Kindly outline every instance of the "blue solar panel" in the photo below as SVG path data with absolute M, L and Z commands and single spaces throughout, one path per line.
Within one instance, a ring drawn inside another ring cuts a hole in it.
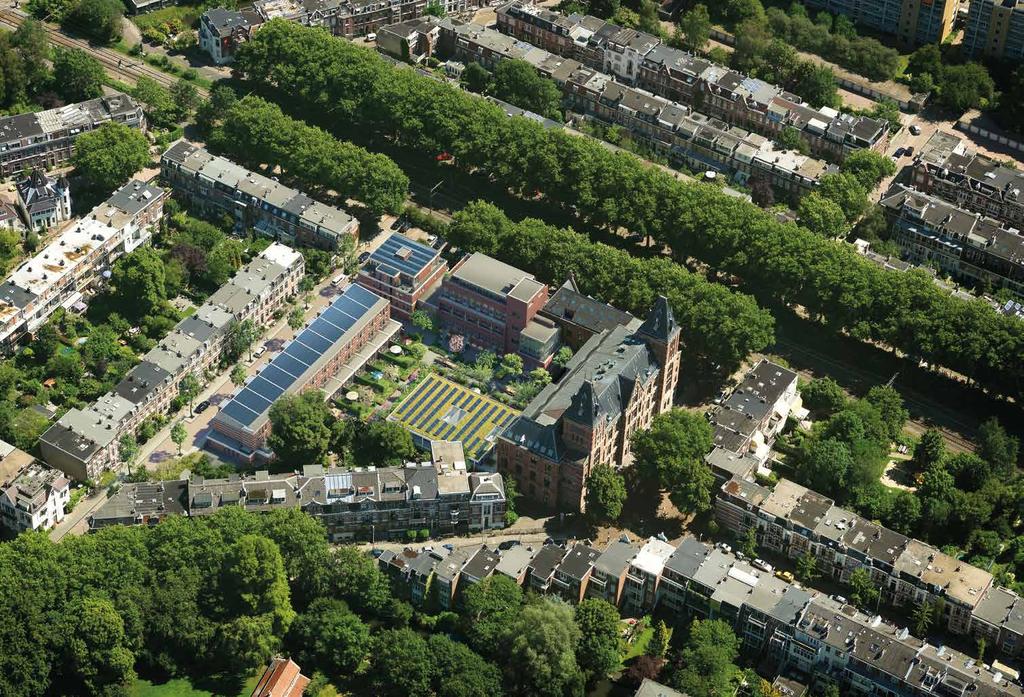
M 370 261 L 392 266 L 404 273 L 414 276 L 427 266 L 432 260 L 438 256 L 439 252 L 431 247 L 414 241 L 397 233 L 393 233 L 370 255 Z
M 344 296 L 361 304 L 366 310 L 379 301 L 380 297 L 375 294 L 371 291 L 361 286 L 355 285 L 351 285 L 345 292 Z
M 342 331 L 346 331 L 354 325 L 358 318 L 365 314 L 365 309 L 359 304 L 353 301 L 349 301 L 331 306 L 328 310 L 323 313 L 322 317 L 338 327 Z
M 311 349 L 318 356 L 324 353 L 330 349 L 333 343 L 326 338 L 314 332 L 306 331 L 297 337 L 294 343 L 299 343 Z
M 278 398 L 283 392 L 283 388 L 261 376 L 254 379 L 246 386 L 253 390 L 267 400 L 272 402 Z
M 298 340 L 308 344 L 307 334 L 314 333 L 332 343 L 338 341 L 343 334 L 343 330 L 322 317 L 313 322 L 300 336 L 299 334 Z
M 295 377 L 299 377 L 308 367 L 303 363 L 290 355 L 282 353 L 273 360 L 273 365 L 282 369 Z
M 262 370 L 260 374 L 261 378 L 270 382 L 275 385 L 281 390 L 285 390 L 295 382 L 295 378 L 271 363 Z
M 301 344 L 293 342 L 286 348 L 285 353 L 293 356 L 307 365 L 312 365 L 316 360 L 318 356 L 316 353 L 309 348 Z
M 243 426 L 247 426 L 253 422 L 258 415 L 235 401 L 236 400 L 232 400 L 221 408 L 221 412 L 242 424 Z
M 254 389 L 247 387 L 235 396 L 234 400 L 253 410 L 254 412 L 259 413 L 269 408 L 273 402 L 257 393 Z

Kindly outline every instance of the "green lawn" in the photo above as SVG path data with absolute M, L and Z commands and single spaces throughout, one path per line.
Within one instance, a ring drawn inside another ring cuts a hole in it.
M 164 683 L 155 684 L 148 680 L 138 679 L 129 691 L 129 697 L 249 697 L 253 691 L 261 673 L 251 677 L 244 682 L 237 691 L 223 691 L 212 685 L 209 690 L 195 687 L 188 679 L 182 678 L 170 680 Z
M 654 630 L 653 626 L 648 626 L 638 634 L 632 642 L 626 645 L 622 658 L 622 662 L 625 663 L 635 657 L 642 655 L 646 650 L 648 645 L 654 634 Z

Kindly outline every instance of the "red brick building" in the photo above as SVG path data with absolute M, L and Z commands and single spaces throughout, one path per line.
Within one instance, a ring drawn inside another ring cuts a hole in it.
M 620 468 L 628 455 L 632 433 L 649 427 L 654 416 L 671 408 L 679 376 L 680 332 L 666 298 L 660 297 L 643 322 L 607 328 L 587 341 L 573 357 L 560 381 L 545 388 L 501 435 L 496 448 L 498 470 L 513 477 L 523 494 L 552 509 L 584 511 L 587 479 L 594 465 L 605 464 Z
M 360 270 L 356 280 L 358 284 L 391 301 L 391 314 L 400 320 L 408 320 L 421 298 L 437 286 L 447 270 L 447 265 L 440 255 L 440 250 L 413 240 L 398 233 L 392 233 L 372 254 Z
M 444 280 L 438 299 L 438 314 L 440 322 L 451 332 L 461 334 L 472 345 L 501 354 L 510 353 L 521 355 L 525 368 L 548 367 L 559 344 L 559 329 L 553 321 L 537 315 L 548 301 L 548 287 L 529 274 L 481 253 L 473 253 L 460 260 Z

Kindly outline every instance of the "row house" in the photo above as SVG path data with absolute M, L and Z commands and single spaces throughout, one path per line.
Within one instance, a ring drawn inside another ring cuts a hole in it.
M 739 73 L 663 43 L 658 37 L 632 29 L 622 28 L 590 16 L 576 15 L 567 16 L 517 0 L 497 10 L 497 28 L 501 32 L 613 76 L 616 80 L 690 107 L 710 116 L 774 139 L 785 129 L 794 128 L 801 134 L 814 156 L 840 162 L 850 152 L 865 148 L 883 152 L 888 144 L 888 124 L 882 119 L 844 114 L 830 107 L 814 108 L 795 95 L 767 82 Z
M 969 149 L 965 140 L 958 136 L 944 131 L 936 131 L 922 148 L 915 160 L 911 182 L 913 187 L 927 194 L 932 194 L 952 203 L 958 207 L 991 218 L 1017 230 L 1024 228 L 1024 200 L 1020 197 L 1024 185 L 1024 173 Z
M 261 235 L 293 245 L 310 246 L 335 251 L 345 236 L 358 237 L 358 222 L 346 212 L 314 200 L 302 192 L 283 185 L 273 178 L 251 171 L 185 140 L 178 140 L 161 157 L 161 178 L 178 194 L 190 201 L 194 208 L 211 217 L 219 218 L 225 216 L 234 221 L 236 230 L 246 234 L 252 229 Z
M 563 547 L 552 544 L 545 544 L 535 555 L 527 567 L 529 588 L 539 593 L 547 593 L 552 590 L 552 584 L 556 569 L 563 559 L 567 551 Z
M 798 381 L 796 372 L 768 360 L 763 359 L 747 373 L 733 391 L 709 415 L 713 431 L 714 450 L 705 458 L 718 479 L 723 482 L 733 477 L 747 477 L 766 463 L 775 440 L 785 427 L 789 418 L 800 420 L 808 416 L 797 389 Z
M 251 320 L 259 327 L 267 326 L 271 316 L 298 292 L 298 285 L 304 274 L 304 258 L 289 247 L 274 243 L 238 272 L 231 280 L 216 292 L 191 316 L 179 322 L 113 389 L 88 407 L 70 409 L 40 437 L 40 451 L 44 462 L 77 480 L 97 479 L 103 470 L 119 466 L 118 443 L 121 436 L 133 430 L 150 415 L 166 412 L 177 395 L 179 383 L 187 375 L 199 375 L 219 361 L 226 332 L 231 324 Z
M 64 231 L 34 256 L 18 266 L 0 286 L 0 352 L 9 354 L 22 339 L 35 333 L 58 308 L 84 310 L 85 305 L 105 281 L 115 260 L 147 242 L 163 214 L 163 205 L 168 193 L 157 186 L 134 180 L 119 189 L 82 219 Z
M 505 494 L 502 476 L 492 473 L 447 472 L 430 461 L 397 467 L 345 469 L 308 465 L 299 472 L 272 474 L 266 471 L 207 480 L 197 475 L 184 480 L 175 505 L 164 509 L 173 514 L 196 516 L 210 515 L 225 507 L 240 507 L 249 512 L 265 512 L 288 508 L 299 508 L 322 523 L 331 543 L 361 539 L 391 539 L 404 537 L 408 531 L 424 529 L 443 535 L 469 534 L 504 525 Z M 142 485 L 126 484 L 110 501 L 99 508 L 90 518 L 90 529 L 120 524 L 148 524 L 149 511 L 133 505 L 147 489 Z M 485 523 L 485 508 L 501 513 L 490 517 L 496 522 Z M 447 487 L 444 480 L 462 479 L 464 486 Z
M 5 442 L 0 441 L 0 524 L 15 534 L 28 530 L 48 530 L 64 520 L 70 497 L 70 481 L 59 471 L 46 467 L 39 463 L 29 454 Z
M 644 143 L 673 164 L 700 171 L 720 172 L 745 184 L 752 178 L 764 179 L 778 191 L 794 201 L 813 189 L 822 175 L 838 169 L 818 158 L 776 148 L 770 139 L 695 109 L 614 80 L 599 61 L 596 67 L 585 67 L 575 59 L 562 57 L 479 25 L 457 23 L 446 19 L 439 22 L 438 50 L 441 56 L 479 63 L 491 70 L 503 59 L 519 59 L 533 65 L 542 76 L 552 79 L 563 91 L 565 106 L 580 117 L 622 127 L 635 139 Z
M 51 169 L 69 161 L 73 153 L 75 140 L 82 134 L 96 129 L 106 123 L 117 123 L 142 130 L 147 127 L 142 108 L 132 97 L 118 91 L 109 95 L 40 112 L 20 114 L 0 118 L 0 176 L 6 177 L 36 169 Z
M 944 607 L 943 624 L 953 633 L 991 635 L 994 611 L 991 605 L 986 606 L 981 619 L 974 618 L 993 586 L 993 576 L 988 572 L 945 554 L 932 546 L 880 526 L 834 504 L 833 500 L 783 478 L 771 489 L 747 481 L 731 480 L 720 489 L 715 506 L 716 518 L 722 526 L 739 535 L 754 527 L 759 544 L 794 559 L 809 554 L 816 559 L 819 571 L 838 583 L 847 583 L 855 569 L 865 569 L 880 592 L 882 599 L 897 606 L 914 607 L 923 603 L 938 603 Z M 1016 650 L 1016 631 L 1010 631 L 1002 642 L 1010 649 Z M 1019 626 L 1018 615 L 1013 615 L 1013 623 Z M 1004 620 L 1014 614 L 1007 610 Z
M 422 556 L 424 565 L 432 570 L 438 604 L 451 608 L 452 588 L 474 583 L 491 567 L 531 590 L 560 595 L 558 583 L 547 583 L 552 560 L 561 557 L 553 578 L 580 560 L 587 560 L 578 567 L 589 570 L 591 577 L 581 597 L 603 598 L 615 603 L 629 616 L 652 613 L 681 628 L 693 619 L 720 619 L 734 629 L 746 656 L 756 657 L 763 668 L 811 679 L 826 677 L 837 682 L 845 695 L 969 695 L 1024 697 L 1014 671 L 995 662 L 990 666 L 947 647 L 933 645 L 910 635 L 907 629 L 859 611 L 837 596 L 829 597 L 783 580 L 728 551 L 687 536 L 674 545 L 654 538 L 637 544 L 622 538 L 609 544 L 603 553 L 580 543 L 567 550 L 549 545 L 539 548 L 520 546 L 496 552 L 482 546 L 437 552 L 431 549 L 382 554 L 378 562 L 385 572 L 408 583 L 415 583 L 409 570 Z M 620 586 L 632 586 L 617 603 L 613 585 L 622 578 Z M 516 570 L 532 565 L 541 575 L 538 581 Z
M 835 167 L 813 157 L 786 150 L 780 150 L 768 139 L 643 90 L 618 83 L 605 74 L 583 69 L 575 73 L 565 85 L 567 103 L 570 110 L 597 121 L 622 127 L 635 139 L 645 143 L 672 163 L 700 171 L 720 172 L 742 183 L 759 178 L 766 180 L 776 190 L 796 199 L 813 189 L 822 175 L 834 171 Z
M 587 587 L 597 561 L 601 554 L 599 550 L 585 543 L 578 543 L 569 550 L 556 567 L 552 580 L 554 592 L 570 602 L 579 603 L 584 599 Z
M 1005 288 L 1019 296 L 1024 295 L 1024 236 L 1017 230 L 986 216 L 965 210 L 943 199 L 916 191 L 901 184 L 895 184 L 882 198 L 879 203 L 885 213 L 892 233 L 890 238 L 898 244 L 904 259 L 916 265 L 926 265 L 971 287 L 998 289 Z
M 262 23 L 279 18 L 309 26 L 323 27 L 334 35 L 351 39 L 377 33 L 386 26 L 411 21 L 424 17 L 429 4 L 428 0 L 327 0 L 323 2 L 311 3 L 300 0 L 256 0 L 251 9 Z M 478 0 L 442 0 L 441 6 L 446 15 L 460 15 L 477 9 L 483 5 Z
M 264 366 L 220 406 L 210 423 L 210 430 L 204 443 L 205 448 L 245 464 L 266 463 L 274 460 L 274 454 L 266 445 L 271 433 L 270 409 L 279 398 L 312 389 L 320 390 L 330 399 L 384 349 L 399 332 L 401 325 L 390 317 L 390 302 L 357 284 L 346 288 Z
M 670 409 L 679 377 L 679 351 L 680 331 L 666 297 L 659 297 L 642 324 L 633 330 L 621 325 L 591 338 L 569 361 L 560 380 L 545 387 L 499 436 L 497 447 L 497 469 L 515 478 L 523 494 L 547 507 L 580 511 L 585 507 L 586 481 L 593 467 L 602 464 L 622 468 L 630 452 L 630 440 L 634 432 L 649 427 L 653 417 Z

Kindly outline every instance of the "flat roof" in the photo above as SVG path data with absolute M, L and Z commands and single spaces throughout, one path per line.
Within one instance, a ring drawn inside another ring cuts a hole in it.
M 471 286 L 475 286 L 500 296 L 508 296 L 527 302 L 546 286 L 535 280 L 534 275 L 478 252 L 474 252 L 458 263 L 451 273 L 451 277 Z

